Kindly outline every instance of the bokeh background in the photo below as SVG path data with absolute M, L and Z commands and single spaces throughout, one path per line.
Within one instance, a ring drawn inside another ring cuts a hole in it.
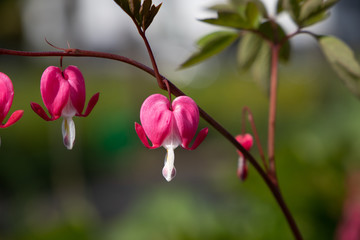
M 44 69 L 50 65 L 59 66 L 59 58 L 30 58 L 0 55 L 0 70 L 10 76 L 14 84 L 15 94 L 12 110 L 25 109 L 24 116 L 16 125 L 1 130 L 0 167 L 0 239 L 9 240 L 90 240 L 94 239 L 113 240 L 135 240 L 152 239 L 156 240 L 235 239 L 293 239 L 285 220 L 269 191 L 256 172 L 250 166 L 248 179 L 243 183 L 236 178 L 237 154 L 234 148 L 211 128 L 206 140 L 196 151 L 176 150 L 177 177 L 168 184 L 161 175 L 165 149 L 148 150 L 142 144 L 134 131 L 134 122 L 139 120 L 139 109 L 144 99 L 151 94 L 160 92 L 153 78 L 137 69 L 119 62 L 86 58 L 64 58 L 64 65 L 76 65 L 82 70 L 87 86 L 87 98 L 100 91 L 100 100 L 89 118 L 76 118 L 76 142 L 73 150 L 69 151 L 62 144 L 61 121 L 46 122 L 31 111 L 30 102 L 42 103 L 39 89 L 40 77 Z M 359 195 L 357 185 L 360 173 L 360 101 L 350 93 L 325 61 L 315 41 L 307 36 L 293 40 L 294 51 L 290 63 L 280 66 L 276 152 L 279 180 L 286 200 L 306 239 L 333 239 L 342 220 L 344 203 Z M 262 142 L 266 146 L 268 102 L 266 94 L 250 75 L 237 69 L 233 47 L 207 62 L 190 69 L 179 71 L 178 67 L 195 49 L 194 41 L 202 35 L 217 29 L 196 20 L 210 15 L 205 8 L 222 0 L 165 0 L 157 18 L 147 32 L 159 64 L 160 71 L 188 94 L 203 108 L 235 135 L 241 132 L 241 108 L 246 105 L 252 109 Z M 145 49 L 130 20 L 113 1 L 76 0 L 0 0 L 0 47 L 22 50 L 55 50 L 44 42 L 45 38 L 56 46 L 113 52 L 130 57 L 149 65 Z M 358 53 L 360 34 L 358 30 L 360 3 L 356 0 L 341 0 L 325 23 L 315 27 L 314 31 L 339 36 Z M 290 32 L 293 27 L 286 16 L 280 16 L 285 27 Z M 271 12 L 274 7 L 274 1 L 265 1 Z M 208 125 L 201 119 L 200 128 Z M 253 148 L 252 153 L 258 157 L 258 151 Z

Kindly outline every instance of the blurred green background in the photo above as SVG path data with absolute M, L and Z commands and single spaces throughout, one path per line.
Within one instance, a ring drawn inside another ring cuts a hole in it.
M 74 149 L 69 151 L 62 145 L 61 120 L 47 123 L 31 111 L 30 102 L 42 103 L 39 88 L 40 77 L 44 69 L 50 65 L 59 66 L 59 58 L 28 58 L 9 56 L 0 56 L 0 69 L 12 79 L 15 91 L 14 101 L 11 110 L 24 109 L 24 116 L 18 123 L 8 129 L 1 129 L 0 168 L 0 239 L 9 240 L 82 239 L 129 240 L 154 239 L 158 240 L 233 239 L 293 239 L 288 226 L 272 196 L 254 169 L 250 166 L 248 179 L 243 183 L 236 178 L 237 154 L 234 148 L 211 127 L 207 138 L 196 151 L 187 151 L 179 148 L 175 151 L 178 176 L 169 184 L 162 178 L 161 171 L 165 154 L 165 149 L 148 150 L 142 144 L 134 131 L 134 122 L 139 122 L 139 110 L 143 101 L 150 94 L 161 92 L 152 77 L 130 66 L 106 60 L 78 58 L 64 58 L 64 65 L 76 65 L 81 69 L 87 83 L 87 99 L 96 92 L 100 92 L 100 100 L 88 118 L 75 118 L 76 138 Z M 285 198 L 306 239 L 333 239 L 337 226 L 341 220 L 343 205 L 346 195 L 346 180 L 349 175 L 359 173 L 360 143 L 360 103 L 344 86 L 327 64 L 316 45 L 312 43 L 309 49 L 295 51 L 291 63 L 280 67 L 276 148 L 277 165 L 280 184 Z M 263 146 L 266 146 L 268 103 L 266 93 L 252 80 L 250 75 L 237 70 L 231 50 L 204 64 L 196 73 L 183 72 L 195 80 L 189 84 L 176 78 L 183 73 L 164 66 L 159 67 L 204 109 L 235 135 L 240 133 L 241 108 L 246 105 L 252 109 Z M 0 41 L 3 47 L 31 50 L 24 35 L 21 12 L 25 1 L 1 0 L 0 7 L 1 14 Z M 133 54 L 138 58 L 147 60 L 144 49 Z M 117 51 L 120 55 L 129 46 L 122 46 Z M 200 128 L 207 127 L 206 121 L 200 120 Z M 259 152 L 254 148 L 251 152 L 257 157 Z M 132 28 L 131 23 L 125 22 L 125 28 Z M 52 49 L 43 42 L 45 50 Z

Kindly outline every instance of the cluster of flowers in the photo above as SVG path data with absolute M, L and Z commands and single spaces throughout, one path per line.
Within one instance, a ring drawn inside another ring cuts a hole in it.
M 167 151 L 162 172 L 163 176 L 167 181 L 171 181 L 176 175 L 176 170 L 174 166 L 174 151 L 179 145 L 185 149 L 192 150 L 198 147 L 208 134 L 208 128 L 202 129 L 199 133 L 191 147 L 189 145 L 196 133 L 199 121 L 199 110 L 197 105 L 194 100 L 187 96 L 182 96 L 178 97 L 171 103 L 168 98 L 160 94 L 153 94 L 147 98 L 141 106 L 140 115 L 140 120 L 142 125 L 135 123 L 135 129 L 141 141 L 147 148 L 152 149 L 163 146 Z M 40 86 L 40 90 L 43 102 L 50 115 L 50 118 L 45 111 L 39 104 L 32 102 L 31 107 L 33 111 L 46 121 L 53 121 L 63 117 L 62 128 L 63 142 L 67 149 L 72 149 L 75 141 L 75 125 L 73 119 L 74 116 L 85 117 L 89 115 L 98 101 L 99 97 L 99 92 L 92 96 L 84 113 L 82 113 L 85 105 L 85 100 L 86 94 L 84 77 L 78 68 L 74 66 L 69 66 L 64 70 L 54 66 L 50 66 L 44 72 L 41 77 Z M 5 124 L 2 123 L 9 111 L 12 104 L 14 93 L 12 82 L 6 74 L 0 72 L 0 116 L 1 128 L 5 128 L 11 126 L 21 118 L 23 114 L 23 110 L 18 110 L 13 113 Z M 242 153 L 238 151 L 239 156 L 238 171 L 238 177 L 244 180 L 247 175 L 247 165 Z M 239 135 L 235 138 L 248 150 L 251 148 L 253 141 L 251 135 L 246 134 L 244 135 Z M 151 140 L 152 146 L 149 145 L 147 137 Z

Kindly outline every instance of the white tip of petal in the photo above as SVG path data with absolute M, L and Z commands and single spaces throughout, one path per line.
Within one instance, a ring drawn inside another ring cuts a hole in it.
M 63 140 L 64 144 L 68 150 L 70 150 L 74 147 L 73 146 L 75 139 L 75 126 L 74 122 L 71 117 L 69 118 L 65 117 L 63 120 L 62 126 L 62 130 Z
M 174 157 L 175 159 L 174 153 L 174 149 L 170 148 L 168 150 L 167 148 L 167 153 L 165 157 L 164 166 L 162 170 L 162 173 L 165 179 L 169 182 L 176 176 L 176 170 L 174 166 Z

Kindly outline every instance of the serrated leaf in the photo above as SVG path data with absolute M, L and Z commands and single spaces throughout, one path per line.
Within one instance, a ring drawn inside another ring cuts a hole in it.
M 241 40 L 238 46 L 237 55 L 237 59 L 240 67 L 246 69 L 250 68 L 253 63 L 254 62 L 259 51 L 262 45 L 263 39 L 257 35 L 252 33 L 246 33 L 241 39 Z
M 302 5 L 300 10 L 299 19 L 300 22 L 303 21 L 316 12 L 317 12 L 321 9 L 323 0 L 306 0 Z
M 218 14 L 218 18 L 213 18 L 200 20 L 202 21 L 211 24 L 222 26 L 235 28 L 240 29 L 249 29 L 252 27 L 251 26 L 246 20 L 238 14 L 237 13 L 223 12 L 219 12 Z
M 132 15 L 129 4 L 128 0 L 114 0 L 129 16 L 133 16 Z
M 147 16 L 143 20 L 143 29 L 146 30 L 150 25 L 157 14 L 159 10 L 162 5 L 162 4 L 161 2 L 158 6 L 152 5 L 150 11 L 149 11 Z
M 129 7 L 131 12 L 134 17 L 137 17 L 139 14 L 139 12 L 141 4 L 141 0 L 129 0 Z
M 263 90 L 268 93 L 269 89 L 270 77 L 271 55 L 271 50 L 269 45 L 264 41 L 262 41 L 262 43 L 258 53 L 255 60 L 254 61 L 251 68 L 251 72 L 254 79 Z
M 331 36 L 323 36 L 318 38 L 319 43 L 324 54 L 326 58 L 339 77 L 345 82 L 345 84 L 350 90 L 352 92 L 360 98 L 360 66 L 356 59 L 352 50 L 342 41 L 335 37 Z
M 212 33 L 204 37 L 198 41 L 198 45 L 202 47 L 197 52 L 190 56 L 190 58 L 183 63 L 180 67 L 180 68 L 184 68 L 189 67 L 207 59 L 215 55 L 223 50 L 229 46 L 238 38 L 238 34 L 234 32 L 222 32 L 224 31 L 220 32 Z

